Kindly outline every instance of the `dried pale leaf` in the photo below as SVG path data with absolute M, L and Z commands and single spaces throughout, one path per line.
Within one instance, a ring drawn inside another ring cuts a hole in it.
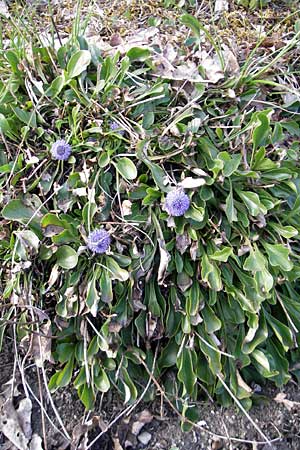
M 56 264 L 55 264 L 52 269 L 50 275 L 48 282 L 48 286 L 46 290 L 47 293 L 55 283 L 57 280 L 60 274 L 60 270 L 58 265 Z
M 176 51 L 171 43 L 167 43 L 163 51 L 163 55 L 171 64 L 175 60 L 177 55 L 177 51 Z
M 42 438 L 38 435 L 37 434 L 33 434 L 30 444 L 29 450 L 43 450 L 42 442 Z
M 7 400 L 2 407 L 1 413 L 0 430 L 9 441 L 19 450 L 28 450 L 28 439 L 26 438 L 20 425 L 18 415 L 13 405 L 12 401 Z
M 225 49 L 223 52 L 224 59 L 225 63 L 225 68 L 226 72 L 230 75 L 237 75 L 240 71 L 240 67 L 236 57 L 232 51 L 227 47 L 225 47 Z
M 113 439 L 114 450 L 124 450 L 120 443 L 119 439 L 117 438 L 113 438 L 112 441 Z
M 26 438 L 30 439 L 32 435 L 31 420 L 32 404 L 31 400 L 29 398 L 25 398 L 20 401 L 19 406 L 17 410 L 18 419 L 23 431 Z
M 179 254 L 184 254 L 186 250 L 189 246 L 191 242 L 191 239 L 187 233 L 185 232 L 184 234 L 176 236 L 176 249 L 181 253 Z
M 160 252 L 160 262 L 158 270 L 158 283 L 159 285 L 163 284 L 170 259 L 171 261 L 171 256 L 167 250 L 166 250 L 164 241 L 160 239 L 158 239 L 159 246 Z
M 75 448 L 78 450 L 87 450 L 88 446 L 88 438 L 87 433 L 83 438 L 78 447 Z
M 200 53 L 201 59 L 200 57 L 202 67 L 204 68 L 207 80 L 212 83 L 216 83 L 220 80 L 224 78 L 224 72 L 221 65 L 218 55 L 214 54 L 213 56 L 209 56 L 207 52 L 198 52 L 198 57 Z
M 51 339 L 52 335 L 51 328 L 51 322 L 49 319 L 47 322 L 39 327 L 39 334 L 33 334 L 30 350 L 30 354 L 34 356 L 35 362 L 38 367 L 43 367 L 44 361 L 52 361 L 51 354 L 51 345 L 52 341 Z
M 206 182 L 204 178 L 200 178 L 186 177 L 178 185 L 186 189 L 191 189 L 196 188 L 202 186 L 206 184 Z
M 149 316 L 147 321 L 146 324 L 146 334 L 149 340 L 153 337 L 155 331 L 157 326 L 157 319 L 153 317 Z
M 81 197 L 86 196 L 88 195 L 87 190 L 87 188 L 85 187 L 79 187 L 81 188 L 76 188 L 72 190 L 72 193 L 77 196 Z
M 292 401 L 287 399 L 285 393 L 281 392 L 282 393 L 278 393 L 274 399 L 277 403 L 282 404 L 290 411 L 296 407 L 299 407 L 300 403 L 298 402 Z
M 186 64 L 181 65 L 176 67 L 171 76 L 172 79 L 181 81 L 182 80 L 194 82 L 202 82 L 206 81 L 200 76 L 197 65 L 193 62 L 191 61 L 187 61 Z
M 0 0 L 0 16 L 2 16 L 6 18 L 10 17 L 9 11 L 6 3 L 5 0 Z
M 196 175 L 200 177 L 208 177 L 209 175 L 209 174 L 202 170 L 203 169 L 197 168 L 192 168 L 191 171 Z
M 122 211 L 124 216 L 131 215 L 132 211 L 132 202 L 129 200 L 124 200 L 122 203 Z
M 215 8 L 214 10 L 216 14 L 220 13 L 224 11 L 228 11 L 229 7 L 229 5 L 228 0 L 216 0 L 215 4 Z
M 199 248 L 198 241 L 193 241 L 193 242 L 190 248 L 190 255 L 192 260 L 195 261 L 196 261 L 197 257 L 198 249 Z

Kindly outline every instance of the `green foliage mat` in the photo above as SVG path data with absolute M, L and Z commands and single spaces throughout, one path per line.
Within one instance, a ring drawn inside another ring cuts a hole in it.
M 30 341 L 30 351 L 39 366 L 52 358 L 56 369 L 49 383 L 50 391 L 73 383 L 86 408 L 92 408 L 97 394 L 116 388 L 126 403 L 134 402 L 143 391 L 145 401 L 155 398 L 155 385 L 145 389 L 151 372 L 184 416 L 197 421 L 194 409 L 187 406 L 200 395 L 211 394 L 224 406 L 233 401 L 226 386 L 245 408 L 251 407 L 254 386 L 269 379 L 279 386 L 300 373 L 297 365 L 300 322 L 299 275 L 300 184 L 299 179 L 299 97 L 294 80 L 293 60 L 299 58 L 299 23 L 283 48 L 257 56 L 256 49 L 236 68 L 228 68 L 223 48 L 214 35 L 191 16 L 181 18 L 187 29 L 187 41 L 171 62 L 158 46 L 130 47 L 121 53 L 113 48 L 110 55 L 80 34 L 78 16 L 69 41 L 57 50 L 32 35 L 25 41 L 20 27 L 1 50 L 0 112 L 1 242 L 1 342 L 9 319 L 13 321 L 16 334 L 25 347 Z M 189 196 L 190 207 L 181 217 L 170 217 L 165 206 L 166 194 L 179 187 Z M 87 245 L 90 231 L 103 228 L 111 235 L 111 245 L 105 254 L 92 253 Z M 220 81 L 206 80 L 213 61 L 197 62 L 197 53 L 205 37 Z M 50 151 L 54 142 L 60 139 L 67 140 L 73 149 L 66 161 L 54 160 Z

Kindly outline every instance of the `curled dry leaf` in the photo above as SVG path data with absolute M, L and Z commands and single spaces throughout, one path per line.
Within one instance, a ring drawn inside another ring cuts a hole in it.
M 23 431 L 19 422 L 19 417 L 15 409 L 11 400 L 5 400 L 1 406 L 1 397 L 0 402 L 1 407 L 0 412 L 1 421 L 0 419 L 0 430 L 7 439 L 19 450 L 28 450 L 28 444 L 29 440 L 25 435 Z
M 176 238 L 176 249 L 181 253 L 179 254 L 184 254 L 191 242 L 191 238 L 186 232 L 181 235 L 177 235 Z
M 161 285 L 165 282 L 164 281 L 166 274 L 167 269 L 170 259 L 171 261 L 171 256 L 169 252 L 167 251 L 165 247 L 165 243 L 162 239 L 158 239 L 159 246 L 160 252 L 160 262 L 158 272 L 158 284 Z
M 291 411 L 296 407 L 298 407 L 299 409 L 300 402 L 297 402 L 289 400 L 286 398 L 286 394 L 282 392 L 279 392 L 274 399 L 277 403 L 282 404 L 290 411 Z
M 39 327 L 39 334 L 33 334 L 31 342 L 30 350 L 30 354 L 34 356 L 35 362 L 38 367 L 43 367 L 44 361 L 52 361 L 51 354 L 51 345 L 52 341 L 51 339 L 52 335 L 51 328 L 51 320 L 47 320 L 47 322 Z
M 17 413 L 20 425 L 23 431 L 26 438 L 30 439 L 32 434 L 31 421 L 32 403 L 30 399 L 29 398 L 25 398 L 20 401 L 19 406 L 17 410 Z
M 46 290 L 47 293 L 55 283 L 57 280 L 60 274 L 60 270 L 57 264 L 55 264 L 52 269 L 50 275 L 48 282 L 48 286 Z

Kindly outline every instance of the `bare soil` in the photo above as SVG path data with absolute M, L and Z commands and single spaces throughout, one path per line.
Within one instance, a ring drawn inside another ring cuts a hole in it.
M 229 408 L 223 408 L 213 403 L 201 402 L 197 403 L 200 413 L 201 425 L 212 433 L 203 432 L 195 429 L 186 434 L 181 431 L 179 418 L 165 405 L 161 405 L 159 398 L 155 403 L 139 405 L 129 418 L 121 419 L 92 446 L 92 450 L 117 450 L 128 448 L 132 450 L 186 450 L 219 450 L 223 449 L 238 450 L 300 450 L 300 387 L 295 382 L 291 382 L 281 390 L 276 389 L 272 384 L 268 384 L 262 388 L 260 403 L 252 408 L 250 414 L 253 419 L 270 440 L 278 438 L 271 447 L 264 444 L 257 444 L 245 441 L 261 441 L 262 439 L 244 414 L 233 407 Z M 82 428 L 82 424 L 93 417 L 97 418 L 97 425 L 88 434 L 88 442 L 92 441 L 101 431 L 99 425 L 107 424 L 124 410 L 124 406 L 118 398 L 109 394 L 105 397 L 101 406 L 99 401 L 93 414 L 87 415 L 74 389 L 70 386 L 55 392 L 52 396 L 54 403 L 67 431 L 72 437 Z M 53 426 L 53 423 L 60 428 L 49 401 L 46 390 L 42 387 L 44 407 L 52 423 L 44 416 L 47 446 L 48 450 L 61 450 L 71 448 L 69 444 Z M 11 342 L 7 341 L 0 355 L 0 393 L 6 383 L 12 378 L 14 363 L 14 354 Z M 131 424 L 138 416 L 141 411 L 147 409 L 153 416 L 153 420 L 142 428 L 142 432 L 148 432 L 151 436 L 150 442 L 145 446 L 131 432 Z M 40 399 L 37 370 L 28 360 L 28 368 L 24 370 L 25 376 L 36 397 Z M 41 408 L 31 395 L 33 405 L 32 424 L 33 431 L 43 437 Z M 283 392 L 292 404 L 277 403 L 274 399 L 279 392 Z M 22 394 L 22 382 L 17 369 L 16 376 L 19 390 Z M 4 449 L 6 440 L 0 432 L 0 449 Z M 225 439 L 216 438 L 213 433 L 229 437 Z M 117 447 L 116 438 L 122 447 Z M 234 438 L 240 439 L 240 443 L 232 439 Z

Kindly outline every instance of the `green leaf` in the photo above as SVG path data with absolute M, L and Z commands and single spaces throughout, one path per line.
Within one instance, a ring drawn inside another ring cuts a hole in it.
M 209 260 L 207 256 L 208 255 L 203 255 L 201 262 L 201 274 L 202 280 L 206 282 L 212 290 L 218 291 L 222 290 L 222 283 L 220 273 L 220 271 L 216 265 L 212 264 Z
M 272 228 L 280 235 L 287 239 L 289 239 L 298 235 L 298 231 L 294 227 L 290 226 L 283 226 L 277 223 L 272 222 L 268 222 L 268 225 Z
M 136 388 L 133 382 L 126 369 L 123 366 L 122 370 L 123 380 L 123 384 L 125 392 L 125 397 L 124 404 L 128 403 L 129 401 L 132 402 L 136 400 L 138 393 Z
M 202 316 L 203 316 L 205 328 L 208 334 L 209 333 L 210 334 L 221 329 L 222 325 L 222 323 L 210 307 L 211 306 L 206 305 L 204 309 L 201 312 Z
M 266 260 L 262 253 L 259 251 L 257 247 L 255 247 L 255 249 L 250 251 L 250 254 L 246 259 L 243 266 L 243 269 L 255 273 L 255 272 L 264 270 L 266 264 Z
M 54 79 L 49 87 L 49 93 L 47 92 L 49 96 L 50 96 L 53 98 L 57 97 L 65 86 L 66 82 L 64 74 L 58 76 Z
M 100 368 L 99 371 L 99 373 L 96 377 L 95 375 L 94 381 L 95 385 L 100 392 L 106 392 L 109 390 L 110 386 L 110 382 L 108 377 L 104 369 Z
M 57 263 L 58 265 L 64 269 L 68 270 L 73 268 L 77 265 L 78 261 L 78 257 L 77 253 L 74 249 L 67 245 L 64 245 L 58 249 L 56 253 Z
M 290 261 L 289 256 L 289 249 L 285 247 L 281 244 L 269 244 L 265 243 L 264 245 L 269 259 L 270 264 L 275 267 L 279 267 L 284 271 L 291 271 L 293 268 L 293 263 Z
M 187 393 L 190 395 L 194 394 L 193 393 L 194 387 L 196 383 L 197 379 L 193 369 L 193 365 L 192 361 L 191 350 L 187 348 L 183 348 L 182 353 L 179 358 L 178 365 L 179 370 L 178 371 L 178 378 L 183 384 Z
M 202 222 L 204 219 L 205 215 L 205 211 L 203 207 L 199 207 L 193 204 L 192 204 L 185 214 L 183 215 L 187 218 L 189 218 L 197 222 Z
M 59 370 L 58 372 L 51 376 L 51 377 L 48 384 L 49 391 L 52 393 L 56 391 L 57 390 L 59 386 L 57 386 L 57 380 L 60 374 Z
M 12 200 L 4 207 L 2 211 L 2 215 L 5 219 L 10 220 L 14 220 L 19 221 L 23 223 L 25 223 L 30 220 L 33 215 L 37 213 L 36 212 L 32 206 L 27 204 L 19 199 L 15 199 L 17 200 Z
M 10 132 L 11 132 L 11 128 L 8 121 L 3 114 L 0 113 L 0 134 L 1 132 L 4 136 L 5 135 Z
M 109 271 L 103 270 L 102 274 L 101 274 L 99 282 L 100 284 L 101 301 L 105 303 L 111 303 L 113 299 L 112 282 L 111 278 L 108 272 Z
M 132 47 L 127 53 L 128 58 L 132 61 L 137 61 L 135 60 L 144 61 L 149 58 L 150 54 L 151 54 L 149 49 L 148 48 L 138 47 Z
M 58 375 L 56 379 L 56 383 L 57 387 L 63 387 L 67 386 L 70 382 L 72 378 L 74 362 L 74 357 L 71 357 L 69 361 L 65 366 L 59 373 L 58 371 Z
M 126 179 L 130 180 L 134 180 L 137 176 L 137 171 L 136 167 L 132 161 L 128 158 L 127 157 L 123 157 L 118 159 L 117 163 L 115 165 L 118 171 L 121 175 L 123 177 Z
M 82 402 L 87 410 L 91 410 L 94 408 L 95 398 L 95 396 L 92 387 L 87 385 L 88 384 L 84 384 L 83 388 L 81 385 L 79 392 L 80 392 L 79 397 Z
M 265 315 L 267 321 L 273 330 L 277 338 L 281 343 L 283 346 L 285 351 L 288 351 L 289 348 L 293 348 L 294 346 L 293 334 L 289 328 L 270 314 L 265 311 L 267 310 L 264 310 Z
M 68 63 L 67 68 L 67 74 L 69 78 L 73 78 L 76 77 L 86 70 L 87 66 L 90 64 L 91 60 L 91 55 L 89 51 L 87 50 L 80 50 L 73 54 Z
M 238 154 L 231 155 L 227 152 L 222 152 L 218 154 L 218 159 L 220 159 L 224 162 L 223 169 L 223 173 L 225 177 L 230 177 L 238 168 L 240 164 L 242 156 Z
M 175 340 L 170 340 L 168 344 L 164 347 L 161 353 L 159 360 L 158 359 L 158 364 L 161 369 L 174 366 L 176 363 L 178 350 L 179 348 Z
M 113 280 L 115 279 L 121 281 L 125 281 L 129 278 L 129 274 L 127 270 L 122 269 L 119 265 L 113 258 L 106 256 L 106 264 L 110 278 Z
M 270 135 L 271 131 L 270 126 L 270 114 L 271 110 L 268 110 L 257 113 L 256 118 L 257 121 L 258 119 L 258 123 L 256 127 L 253 132 L 253 141 L 254 149 L 264 146 L 268 143 L 268 139 Z
M 233 255 L 233 249 L 230 247 L 224 247 L 220 250 L 216 250 L 212 255 L 209 255 L 209 258 L 214 260 L 223 262 L 227 262 L 228 258 L 232 255 Z
M 235 210 L 234 204 L 232 191 L 232 189 L 226 199 L 225 209 L 225 213 L 229 222 L 231 223 L 237 221 L 238 221 L 236 209 Z
M 182 23 L 190 28 L 193 32 L 198 38 L 200 37 L 201 29 L 199 23 L 199 21 L 193 16 L 189 14 L 186 14 L 181 17 L 181 19 Z
M 238 191 L 238 193 L 241 198 L 252 216 L 257 216 L 262 213 L 262 214 L 266 214 L 267 213 L 267 209 L 265 207 L 261 202 L 259 197 L 257 193 L 252 192 L 242 191 Z
M 13 107 L 12 109 L 19 120 L 29 126 L 35 128 L 37 127 L 37 122 L 36 115 L 34 111 L 33 112 L 22 110 L 21 108 L 17 107 Z

